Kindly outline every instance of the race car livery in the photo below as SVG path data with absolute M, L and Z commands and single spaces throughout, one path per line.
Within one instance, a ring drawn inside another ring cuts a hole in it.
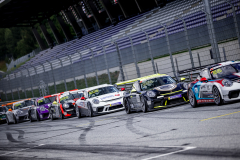
M 205 103 L 214 103 L 218 105 L 220 105 L 225 102 L 236 100 L 240 100 L 240 75 L 239 70 L 240 66 L 240 62 L 237 62 L 229 61 L 227 62 L 219 63 L 202 69 L 199 75 L 196 80 L 189 84 L 188 95 L 190 102 L 191 106 L 195 108 L 198 104 Z
M 85 89 L 83 92 L 83 97 L 80 99 L 76 101 L 76 106 L 75 104 L 77 117 L 79 118 L 84 115 L 92 117 L 98 114 L 110 113 L 111 112 L 122 110 L 124 109 L 123 102 L 123 98 L 125 91 L 120 91 L 115 87 L 112 85 L 106 84 L 102 84 L 104 85 L 101 85 Z
M 127 114 L 131 113 L 133 111 L 138 111 L 142 110 L 144 112 L 165 107 L 169 107 L 175 105 L 186 103 L 188 102 L 187 92 L 187 88 L 188 84 L 183 82 L 178 83 L 168 75 L 164 74 L 156 74 L 148 76 L 139 78 L 123 82 L 117 83 L 115 84 L 118 86 L 129 84 L 133 83 L 131 91 L 124 96 L 124 101 L 125 109 Z M 181 79 L 184 80 L 184 78 Z
M 5 122 L 6 120 L 6 114 L 7 110 L 8 110 L 6 106 L 0 106 L 0 122 Z
M 66 117 L 71 117 L 76 115 L 75 106 L 74 108 L 75 104 L 74 97 L 68 92 L 64 93 L 57 94 L 57 95 L 54 102 L 50 105 L 49 109 L 50 113 L 50 119 L 52 120 L 56 118 L 58 118 L 62 119 Z
M 29 116 L 30 122 L 36 121 L 45 120 L 49 118 L 49 110 L 48 110 L 50 105 L 52 104 L 50 97 L 55 97 L 53 96 L 46 96 L 38 98 L 35 101 L 35 105 L 30 108 L 29 112 Z
M 28 99 L 26 100 L 20 101 L 13 103 L 12 108 L 13 109 L 9 109 L 6 113 L 6 118 L 7 124 L 13 123 L 16 124 L 16 123 L 24 121 L 29 120 L 28 114 L 29 112 L 30 106 L 31 108 L 33 104 L 34 106 L 34 99 Z
M 75 89 L 73 90 L 72 90 L 64 92 L 62 93 L 67 93 L 71 94 L 72 100 L 76 101 L 75 102 L 79 99 L 80 99 L 81 96 L 82 98 L 83 90 L 84 89 L 78 90 L 79 89 Z

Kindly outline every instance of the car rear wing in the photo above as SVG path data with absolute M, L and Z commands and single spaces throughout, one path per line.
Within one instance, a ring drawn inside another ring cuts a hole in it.
M 153 78 L 165 75 L 166 74 L 161 74 L 157 73 L 159 74 L 155 74 L 142 77 L 138 78 L 125 81 L 116 83 L 115 86 L 117 88 L 120 90 L 122 89 L 120 88 L 125 88 L 126 91 L 131 91 L 132 87 L 132 85 L 135 81 L 151 78 Z

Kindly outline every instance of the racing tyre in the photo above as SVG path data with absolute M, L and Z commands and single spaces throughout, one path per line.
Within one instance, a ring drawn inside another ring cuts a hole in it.
M 142 106 L 142 110 L 145 114 L 148 110 L 148 107 L 144 98 L 145 97 L 141 97 L 141 102 L 143 103 Z
M 54 120 L 52 110 L 49 114 L 51 121 L 53 121 Z
M 36 111 L 37 121 L 40 121 L 40 116 L 38 112 L 37 113 L 37 109 Z
M 64 118 L 62 112 L 60 108 L 59 109 L 59 113 L 60 117 L 58 118 L 63 119 Z
M 124 102 L 125 106 L 125 110 L 127 114 L 130 114 L 131 112 L 131 108 L 129 103 L 127 99 L 125 99 L 125 104 Z
M 215 85 L 213 88 L 213 92 L 214 100 L 215 104 L 219 106 L 220 105 L 221 105 L 223 101 L 221 97 L 221 95 L 217 87 Z
M 81 118 L 81 114 L 80 109 L 76 106 L 75 105 L 76 114 L 78 118 Z
M 193 108 L 197 107 L 197 102 L 194 94 L 192 90 L 193 89 L 190 89 L 188 95 L 189 100 L 190 104 Z
M 94 115 L 92 107 L 90 103 L 87 104 L 88 108 L 88 116 L 90 117 L 94 117 Z
M 18 122 L 14 114 L 13 116 L 14 120 L 14 124 L 17 124 Z
M 6 115 L 6 122 L 8 126 L 10 123 Z

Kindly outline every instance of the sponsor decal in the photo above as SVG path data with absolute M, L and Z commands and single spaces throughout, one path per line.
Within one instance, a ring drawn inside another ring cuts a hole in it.
M 115 94 L 115 96 L 120 96 L 120 94 Z
M 197 100 L 197 103 L 207 103 L 214 102 L 214 100 L 212 99 L 204 99 L 202 100 Z
M 196 85 L 194 88 L 195 93 L 198 93 L 198 89 Z
M 175 95 L 175 96 L 168 97 L 168 100 L 176 99 L 177 98 L 181 98 L 182 96 L 180 93 L 179 95 Z
M 121 105 L 121 102 L 117 102 L 117 103 L 110 104 L 110 107 L 113 106 Z
M 99 98 L 102 100 L 110 98 L 111 98 L 115 97 L 112 95 L 110 95 L 105 97 Z

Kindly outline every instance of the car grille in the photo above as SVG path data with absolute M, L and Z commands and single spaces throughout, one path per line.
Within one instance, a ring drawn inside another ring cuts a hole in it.
M 183 98 L 177 98 L 179 99 L 174 99 L 167 102 L 168 105 L 178 104 L 179 103 L 184 102 Z
M 46 113 L 42 114 L 43 118 L 47 118 L 49 115 L 49 113 Z
M 123 105 L 119 105 L 115 106 L 109 107 L 109 111 L 112 110 L 118 109 L 123 107 Z
M 234 98 L 240 97 L 239 96 L 239 94 L 240 90 L 233 90 L 235 91 L 230 91 L 228 97 L 229 95 L 229 99 Z
M 74 111 L 69 111 L 66 113 L 75 115 L 77 113 Z
M 104 107 L 98 107 L 97 110 L 97 112 L 103 112 Z

